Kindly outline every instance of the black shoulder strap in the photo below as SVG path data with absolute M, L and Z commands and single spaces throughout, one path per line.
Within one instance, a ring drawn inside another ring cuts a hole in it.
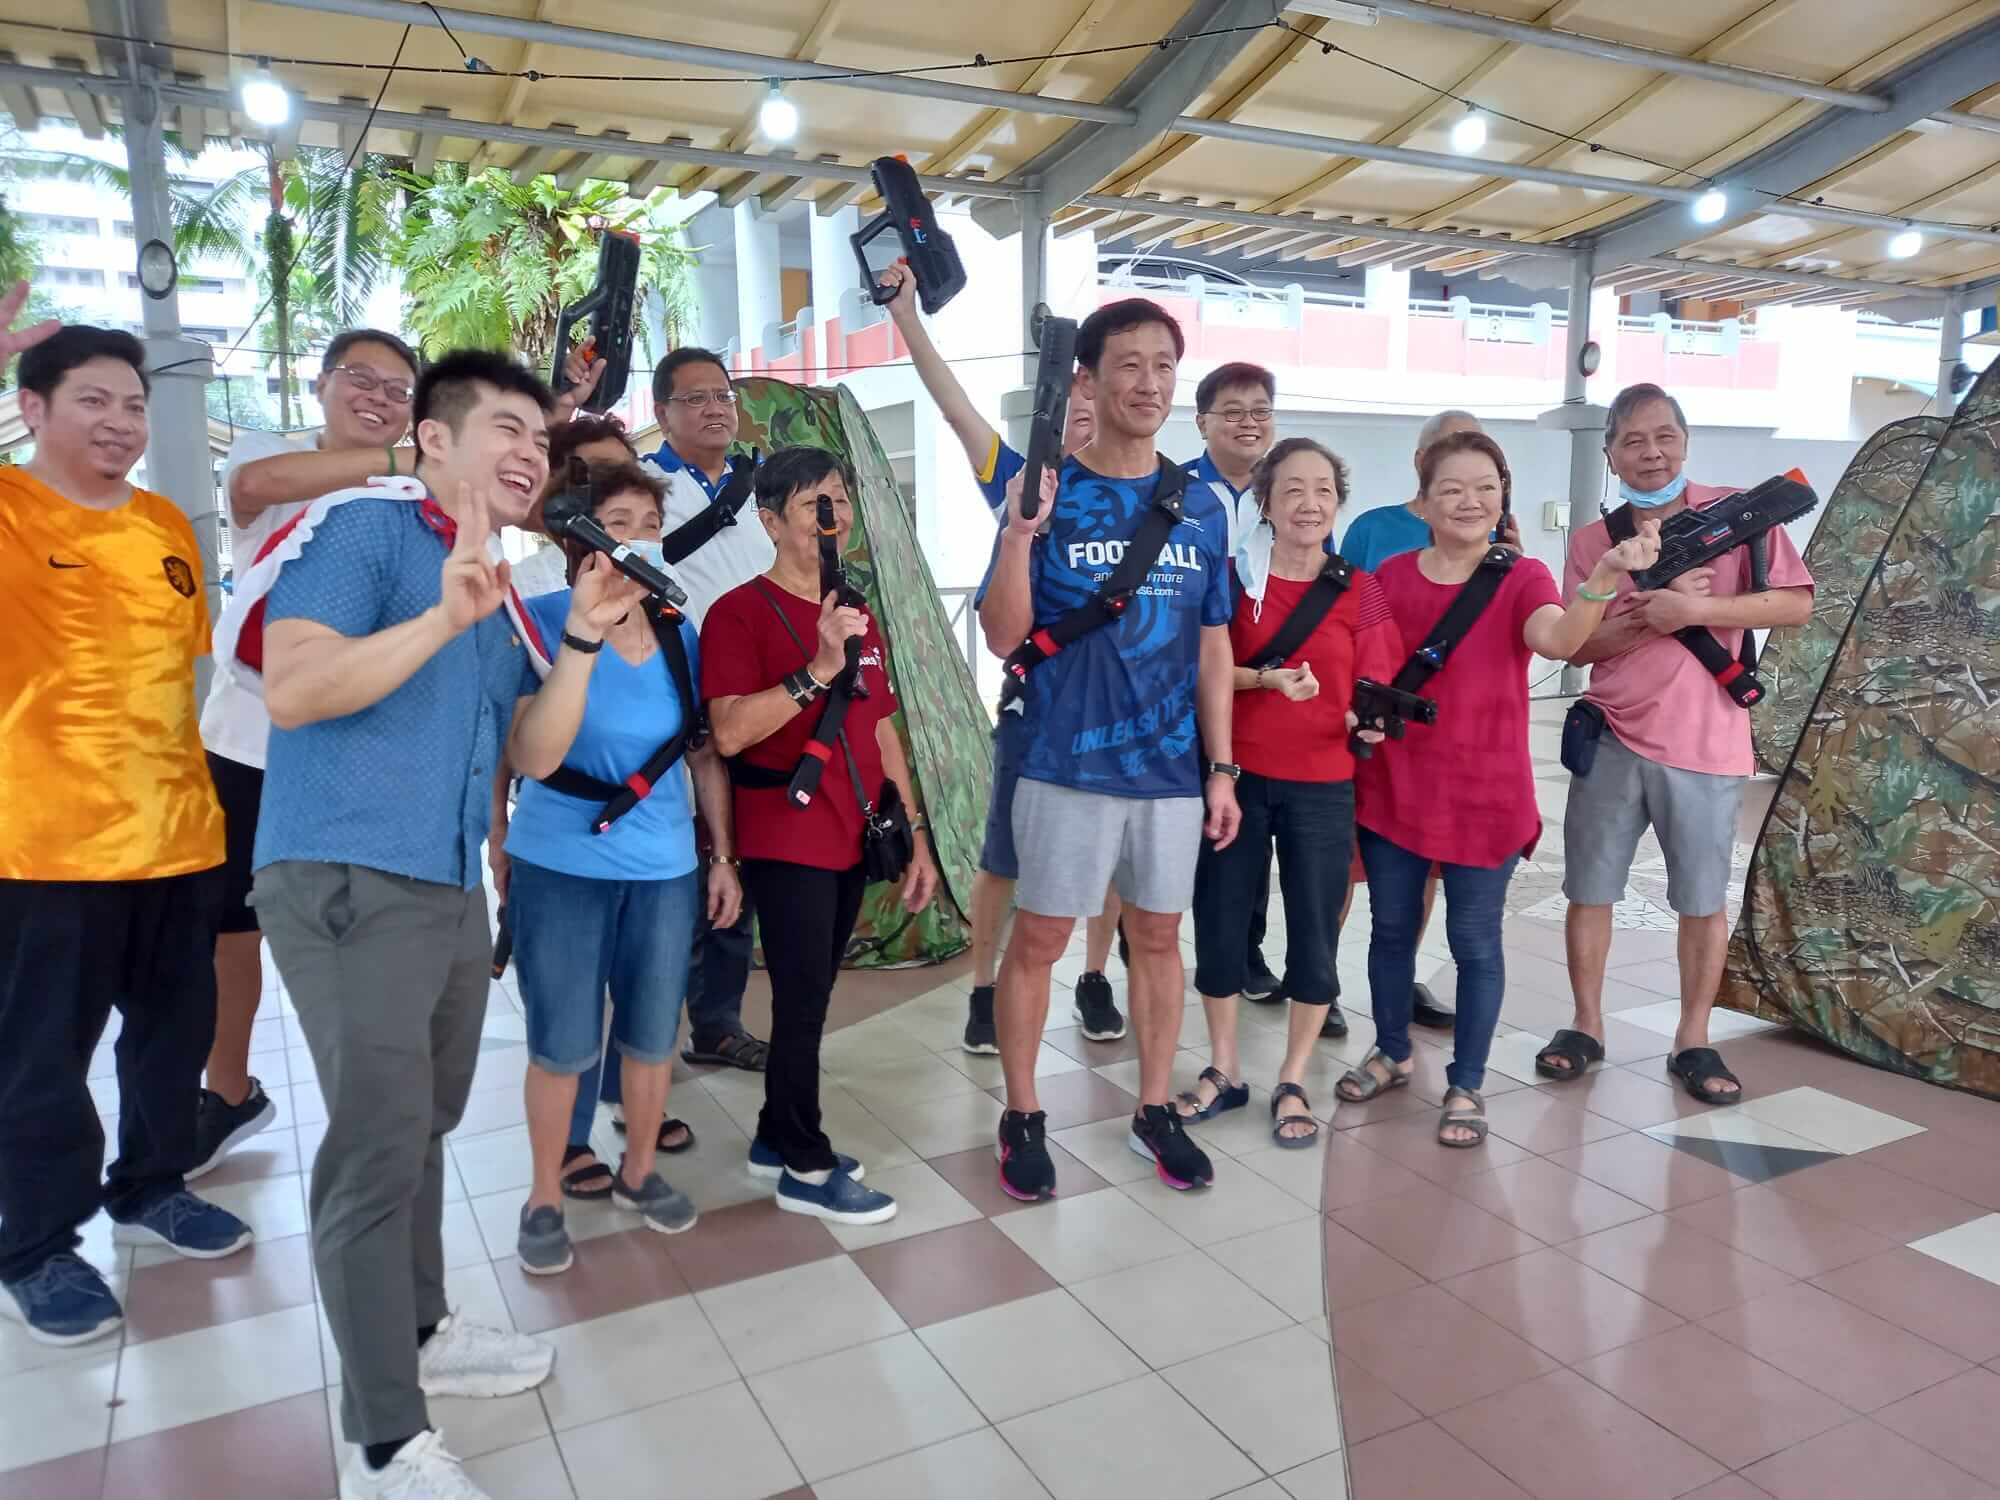
M 1461 643 L 1500 589 L 1518 555 L 1508 548 L 1496 545 L 1488 551 L 1473 575 L 1460 589 L 1455 598 L 1393 680 L 1391 686 L 1404 693 L 1417 693 L 1446 663 L 1453 650 Z
M 1281 667 L 1311 636 L 1352 582 L 1355 570 L 1347 560 L 1336 555 L 1329 555 L 1319 575 L 1294 607 L 1252 665 L 1261 669 Z
M 845 745 L 843 727 L 852 699 L 850 673 L 841 672 L 827 691 L 818 720 L 791 777 L 737 760 L 731 763 L 730 776 L 736 785 L 748 787 L 785 787 L 794 806 L 807 807 L 815 796 L 824 769 L 837 745 Z M 810 664 L 811 654 L 778 601 L 759 578 L 754 584 L 802 655 L 802 664 Z
M 663 538 L 663 555 L 668 565 L 678 564 L 699 550 L 725 527 L 735 524 L 736 514 L 751 494 L 758 455 L 754 450 L 749 456 L 738 455 L 729 459 L 728 474 L 720 490 L 708 506 Z
M 1757 658 L 1753 632 L 1745 629 L 1740 652 L 1732 655 L 1706 627 L 1690 626 L 1675 632 L 1675 637 L 1715 679 L 1719 687 L 1738 705 L 1747 709 L 1762 700 L 1765 689 L 1755 674 Z M 1615 546 L 1637 534 L 1637 522 L 1633 506 L 1628 502 L 1604 516 L 1611 542 Z M 1761 569 L 1761 558 L 1753 551 L 1752 556 Z
M 541 780 L 543 784 L 564 795 L 606 802 L 592 823 L 593 832 L 601 834 L 646 798 L 689 748 L 699 748 L 707 739 L 707 728 L 701 703 L 696 696 L 685 645 L 680 632 L 682 617 L 677 610 L 651 601 L 646 607 L 648 617 L 682 708 L 682 720 L 675 732 L 639 769 L 620 784 L 609 783 L 565 765 Z
M 1035 667 L 1087 635 L 1121 617 L 1138 587 L 1143 584 L 1173 530 L 1183 520 L 1187 475 L 1181 467 L 1160 456 L 1153 498 L 1113 571 L 1090 601 L 1033 630 L 1004 662 L 1003 708 L 1020 695 L 1028 675 Z

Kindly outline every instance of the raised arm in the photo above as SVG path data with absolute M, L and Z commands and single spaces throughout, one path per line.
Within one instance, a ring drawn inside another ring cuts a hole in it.
M 1042 474 L 1042 499 L 1038 516 L 1027 519 L 1020 514 L 1025 474 L 1016 474 L 1007 487 L 1007 522 L 999 536 L 994 557 L 979 606 L 980 623 L 989 651 L 1004 659 L 1018 647 L 1034 627 L 1031 569 L 1032 543 L 1037 532 L 1048 524 L 1057 496 L 1057 477 L 1051 469 Z
M 523 775 L 540 779 L 557 770 L 573 743 L 587 705 L 589 681 L 599 653 L 571 647 L 569 639 L 602 644 L 605 631 L 627 613 L 642 606 L 646 589 L 619 574 L 604 555 L 593 554 L 579 570 L 563 630 L 564 641 L 540 690 L 519 702 L 511 724 L 505 759 Z
M 974 471 L 983 474 L 998 437 L 997 431 L 975 409 L 960 382 L 935 347 L 923 323 L 916 301 L 915 276 L 901 259 L 878 274 L 879 284 L 896 286 L 898 292 L 889 306 L 891 317 L 911 353 L 911 360 L 921 381 L 960 442 Z
M 1530 615 L 1523 628 L 1523 642 L 1536 653 L 1548 659 L 1575 662 L 1604 624 L 1604 613 L 1621 576 L 1649 566 L 1658 558 L 1659 523 L 1643 520 L 1636 535 L 1605 552 L 1575 592 L 1567 608 L 1547 604 Z
M 363 486 L 376 477 L 414 474 L 419 450 L 408 445 L 399 447 L 334 450 L 301 450 L 244 462 L 229 473 L 228 504 L 238 526 L 248 525 L 257 515 L 275 505 L 313 500 L 336 491 Z
M 734 757 L 777 732 L 804 710 L 782 682 L 755 692 L 713 698 L 709 704 L 711 736 L 716 753 L 725 758 Z M 866 634 L 866 622 L 860 610 L 836 605 L 838 596 L 830 592 L 822 603 L 818 627 L 818 647 L 806 670 L 823 689 L 845 668 L 845 641 Z

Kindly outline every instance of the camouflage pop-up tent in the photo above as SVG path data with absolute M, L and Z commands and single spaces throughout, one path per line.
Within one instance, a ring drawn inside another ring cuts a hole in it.
M 1813 619 L 1803 628 L 1772 633 L 1758 667 L 1767 695 L 1751 716 L 1758 764 L 1767 772 L 1780 772 L 1804 730 L 1806 718 L 1857 607 L 1861 593 L 1947 427 L 1942 418 L 1921 416 L 1893 421 L 1869 438 L 1856 453 L 1821 512 L 1803 556 L 1816 584 Z
M 1809 1030 L 1863 1060 L 1928 1080 L 2000 1097 L 2000 513 L 2000 365 L 1984 374 L 1954 418 L 1863 577 L 1859 602 L 1809 713 L 1752 857 L 1742 916 L 1732 940 L 1721 1004 Z
M 803 443 L 844 455 L 860 479 L 855 524 L 844 559 L 855 584 L 863 591 L 888 646 L 888 665 L 901 710 L 896 720 L 908 752 L 917 795 L 928 816 L 944 886 L 928 910 L 915 918 L 902 910 L 894 887 L 874 885 L 867 894 L 848 954 L 850 965 L 873 967 L 942 961 L 962 951 L 970 940 L 967 913 L 990 790 L 990 724 L 934 583 L 890 465 L 862 409 L 847 388 L 802 387 L 756 376 L 737 383 L 743 418 L 738 447 L 771 450 Z

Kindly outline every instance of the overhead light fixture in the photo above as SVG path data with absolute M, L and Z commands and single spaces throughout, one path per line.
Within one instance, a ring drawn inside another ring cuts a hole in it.
M 1725 217 L 1728 209 L 1727 195 L 1719 189 L 1710 189 L 1699 196 L 1693 203 L 1691 213 L 1695 222 L 1706 225 L 1717 223 Z
M 759 110 L 759 127 L 767 139 L 776 142 L 790 141 L 797 133 L 800 118 L 798 108 L 785 96 L 781 81 L 774 79 L 769 82 L 767 95 Z
M 1363 26 L 1375 26 L 1380 16 L 1375 8 L 1367 4 L 1350 3 L 1346 0 L 1293 0 L 1282 8 L 1288 11 Z
M 1450 133 L 1450 144 L 1453 151 L 1462 155 L 1474 154 L 1484 147 L 1488 138 L 1488 128 L 1485 116 L 1474 108 L 1454 124 Z
M 244 115 L 255 124 L 267 127 L 276 127 L 285 124 L 292 115 L 292 102 L 290 93 L 271 73 L 267 64 L 261 60 L 259 67 L 244 78 L 240 86 L 239 97 Z
M 1924 237 L 1920 231 L 1911 227 L 1893 236 L 1888 243 L 1887 252 L 1891 259 L 1908 259 L 1918 254 L 1924 246 Z

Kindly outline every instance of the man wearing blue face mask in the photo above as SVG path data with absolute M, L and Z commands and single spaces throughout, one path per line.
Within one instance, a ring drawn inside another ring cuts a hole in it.
M 1742 547 L 1658 590 L 1639 590 L 1622 578 L 1602 624 L 1572 662 L 1593 667 L 1584 706 L 1602 715 L 1594 758 L 1571 783 L 1565 821 L 1566 946 L 1576 1017 L 1535 1059 L 1540 1074 L 1559 1081 L 1577 1078 L 1604 1055 L 1603 987 L 1617 902 L 1622 899 L 1636 847 L 1649 824 L 1659 838 L 1668 872 L 1668 899 L 1679 920 L 1680 1019 L 1667 1068 L 1697 1100 L 1717 1105 L 1737 1103 L 1742 1087 L 1709 1043 L 1709 1016 L 1726 958 L 1732 851 L 1744 781 L 1754 769 L 1748 715 L 1674 633 L 1690 625 L 1710 629 L 1733 656 L 1745 630 L 1798 626 L 1812 615 L 1812 580 L 1785 531 L 1774 528 L 1763 541 L 1769 588 L 1752 594 L 1748 551 Z M 1621 391 L 1607 414 L 1605 455 L 1632 516 L 1664 521 L 1684 508 L 1698 511 L 1742 489 L 1689 483 L 1684 473 L 1689 433 L 1680 405 L 1658 386 L 1643 383 Z M 1576 530 L 1569 546 L 1566 588 L 1574 597 L 1612 541 L 1606 520 Z

